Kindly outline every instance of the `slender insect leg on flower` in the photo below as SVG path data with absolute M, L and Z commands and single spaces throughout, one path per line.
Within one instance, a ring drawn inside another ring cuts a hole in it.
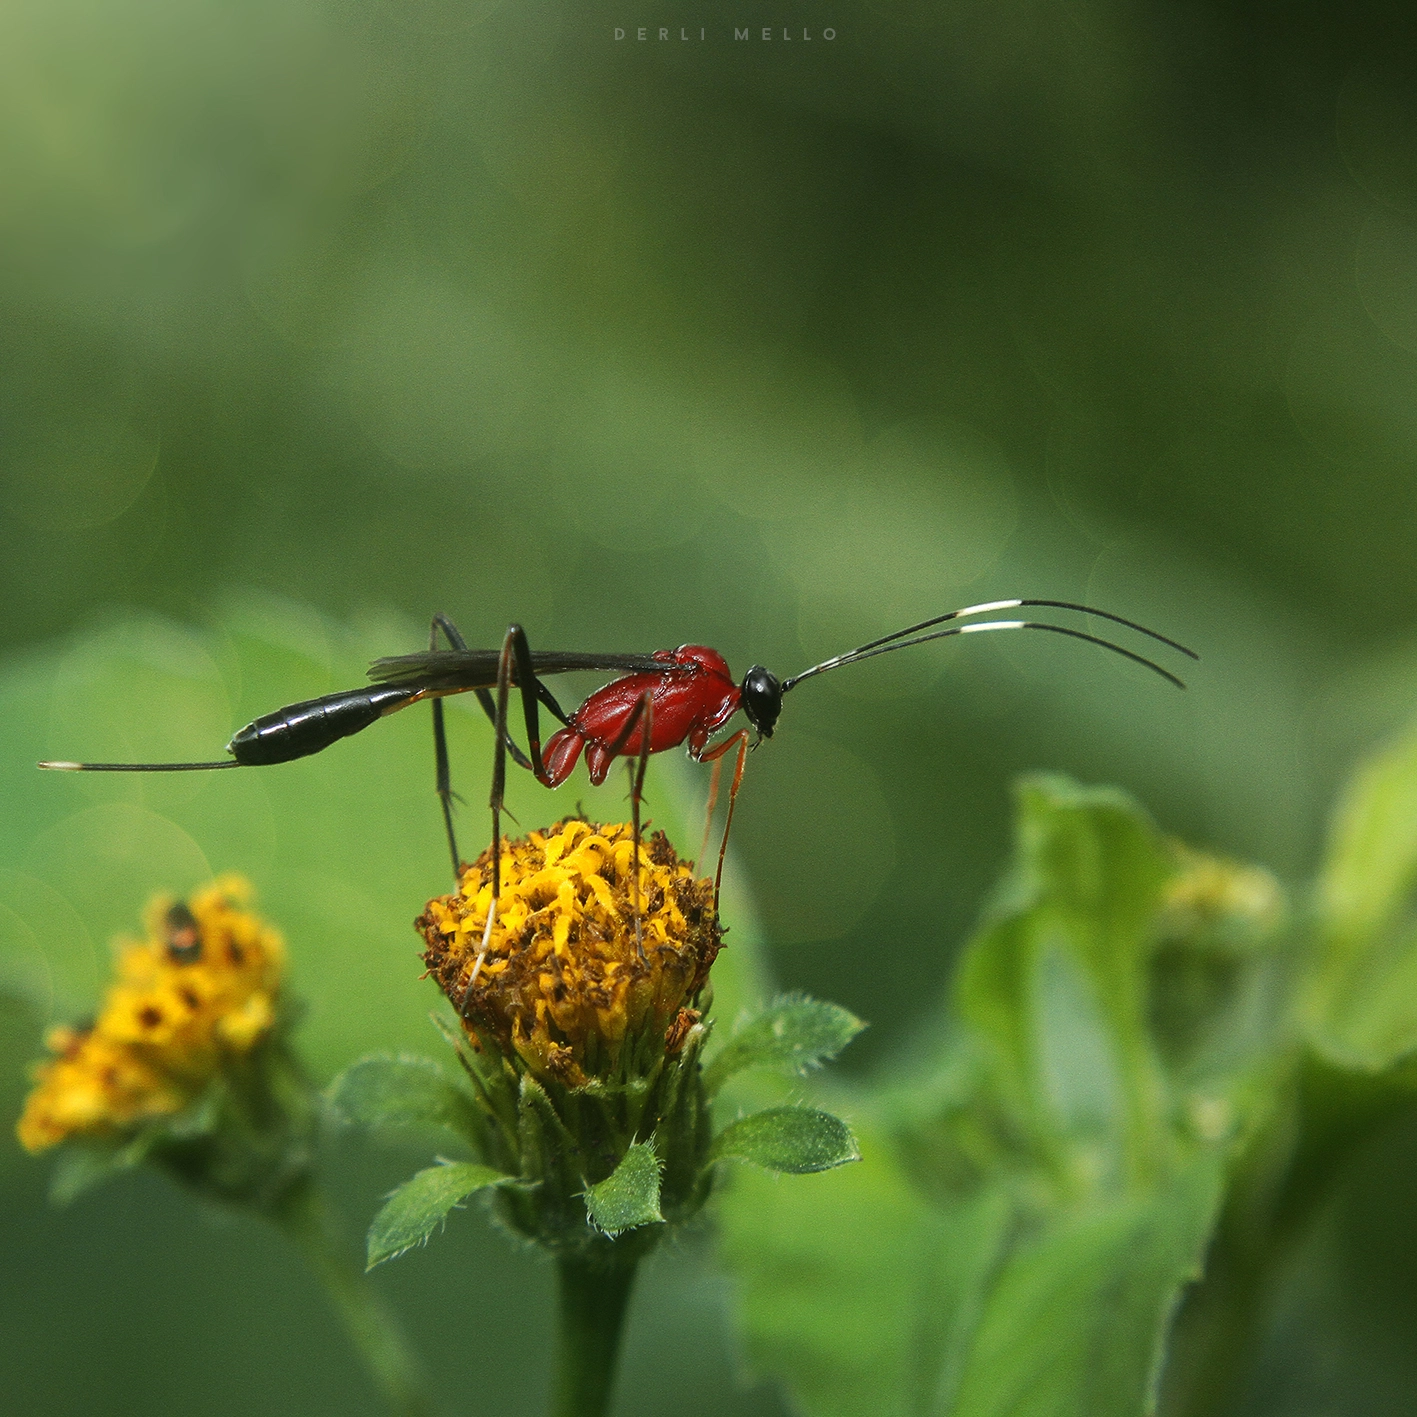
M 504 800 L 507 750 L 506 724 L 513 654 L 513 636 L 521 628 L 514 625 L 509 628 L 499 655 L 497 689 L 494 719 L 494 758 L 492 784 L 489 799 L 492 821 L 491 863 L 492 867 L 492 890 L 486 923 L 479 952 L 463 994 L 462 1006 L 465 1011 L 489 948 L 500 892 L 500 816 Z
M 693 865 L 694 872 L 696 876 L 700 873 L 703 861 L 707 854 L 709 837 L 711 832 L 712 818 L 717 804 L 722 768 L 722 756 L 715 756 L 712 760 L 713 764 L 710 780 L 705 813 L 704 826 L 699 849 Z
M 646 690 L 637 700 L 620 731 L 607 747 L 607 756 L 612 758 L 619 755 L 629 742 L 642 720 L 644 725 L 639 753 L 638 775 L 629 763 L 630 776 L 633 834 L 633 878 L 631 897 L 639 958 L 644 958 L 641 934 L 639 898 L 640 807 L 644 777 L 651 746 L 653 712 L 652 691 Z
M 717 912 L 728 839 L 738 793 L 745 770 L 750 735 L 747 729 L 740 729 L 721 743 L 700 753 L 697 758 L 701 762 L 713 762 L 715 766 L 715 778 L 711 790 L 710 811 L 713 796 L 716 791 L 718 763 L 736 744 L 737 754 L 735 769 L 730 787 L 728 807 L 715 878 L 714 899 L 714 908 Z
M 569 725 L 569 719 L 551 692 L 531 668 L 530 653 L 524 633 L 519 633 L 513 647 L 518 667 L 518 683 L 528 679 L 534 684 L 536 697 L 561 723 Z M 443 801 L 450 839 L 452 834 L 448 799 L 461 800 L 451 791 L 447 763 L 447 755 L 441 696 L 434 696 L 435 751 L 438 763 L 438 794 Z M 539 724 L 533 702 L 526 713 L 534 729 L 531 740 L 537 751 L 529 758 L 508 735 L 502 736 L 505 748 L 517 765 L 537 775 L 540 780 L 544 780 L 544 769 L 539 768 Z M 429 649 L 436 649 L 436 634 L 440 629 L 453 650 L 466 651 L 467 645 L 457 628 L 444 614 L 434 615 Z M 495 703 L 488 689 L 479 686 L 472 691 L 489 721 L 495 727 L 497 720 Z M 460 859 L 455 859 L 455 871 L 460 865 Z
M 514 623 L 508 627 L 499 656 L 495 706 L 484 703 L 484 709 L 491 707 L 495 738 L 493 774 L 489 803 L 492 815 L 492 897 L 479 953 L 464 991 L 465 1007 L 489 949 L 500 893 L 500 816 L 504 806 L 507 755 L 509 751 L 518 764 L 527 767 L 543 784 L 547 781 L 541 753 L 538 702 L 544 702 L 563 723 L 567 717 L 535 674 L 529 643 L 522 627 Z M 510 738 L 506 727 L 514 662 L 528 740 L 529 756 L 523 755 Z M 480 701 L 486 693 L 484 689 L 479 694 Z
M 451 786 L 444 712 L 441 696 L 434 696 L 433 701 L 433 724 L 435 749 L 436 791 L 441 803 L 447 837 L 453 862 L 455 884 L 461 881 L 461 859 L 456 840 L 452 817 L 452 802 L 459 799 Z M 442 633 L 453 650 L 465 652 L 467 645 L 456 626 L 442 612 L 433 616 L 430 631 L 430 650 L 436 650 L 438 632 Z M 488 689 L 479 688 L 473 691 L 492 724 L 496 725 L 496 709 Z M 530 769 L 532 765 L 516 744 L 508 739 L 505 746 L 519 766 Z
M 652 741 L 653 717 L 652 692 L 646 691 L 641 698 L 644 722 L 641 743 L 641 748 L 635 773 L 631 797 L 632 805 L 635 924 L 637 947 L 640 958 L 644 957 L 641 936 L 641 921 L 639 899 L 639 861 L 641 845 L 641 807 L 643 800 L 643 787 Z
M 642 961 L 645 957 L 643 948 L 640 899 L 641 806 L 643 799 L 643 785 L 651 748 L 653 721 L 652 691 L 646 690 L 639 698 L 626 724 L 611 745 L 612 754 L 625 746 L 639 721 L 644 721 L 637 763 L 626 762 L 629 775 L 632 818 L 632 905 L 637 953 Z
M 561 722 L 567 722 L 566 717 L 539 679 L 534 670 L 529 643 L 521 625 L 514 624 L 509 627 L 507 638 L 516 664 L 517 681 L 521 696 L 531 770 L 540 783 L 548 785 L 541 752 L 538 701 L 547 702 Z
M 434 697 L 432 706 L 435 753 L 435 789 L 440 801 L 453 868 L 455 887 L 460 883 L 461 861 L 454 830 L 452 805 L 455 797 L 451 784 L 443 705 L 441 697 Z M 453 650 L 466 650 L 466 645 L 457 629 L 447 617 L 439 613 L 433 616 L 430 628 L 429 651 L 437 649 L 437 638 L 440 630 Z M 486 699 L 485 708 L 492 710 L 491 701 L 485 690 L 480 690 L 479 696 Z

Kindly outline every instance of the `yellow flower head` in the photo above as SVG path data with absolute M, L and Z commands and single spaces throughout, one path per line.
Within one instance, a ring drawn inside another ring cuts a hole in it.
M 424 959 L 457 1011 L 475 1048 L 490 1040 L 508 1057 L 542 1078 L 579 1088 L 591 1079 L 638 1071 L 677 1048 L 696 1017 L 691 1006 L 721 945 L 710 880 L 697 880 L 661 832 L 640 844 L 640 943 L 630 891 L 634 839 L 630 825 L 598 826 L 573 818 L 517 841 L 503 841 L 500 865 L 501 891 L 490 936 L 482 949 L 492 897 L 491 848 L 464 872 L 459 893 L 433 900 L 416 923 L 428 943 Z
M 34 1153 L 78 1135 L 111 1137 L 151 1119 L 176 1113 L 189 1103 L 232 1055 L 246 1054 L 274 1025 L 285 952 L 279 934 L 243 908 L 252 893 L 244 879 L 228 875 L 197 892 L 187 904 L 159 897 L 147 908 L 147 938 L 121 945 L 116 976 L 95 1023 L 83 1029 L 52 1029 L 45 1043 L 56 1057 L 40 1066 L 17 1131 L 21 1144 Z
M 1276 878 L 1263 868 L 1244 865 L 1179 846 L 1179 869 L 1164 890 L 1162 924 L 1164 934 L 1189 935 L 1229 924 L 1240 925 L 1262 932 L 1273 926 L 1284 912 L 1284 896 Z

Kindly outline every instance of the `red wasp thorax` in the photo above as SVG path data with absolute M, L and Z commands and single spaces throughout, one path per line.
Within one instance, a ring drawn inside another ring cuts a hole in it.
M 642 695 L 650 691 L 652 707 L 650 752 L 661 752 L 687 741 L 691 755 L 699 756 L 711 736 L 740 706 L 740 689 L 731 676 L 726 662 L 716 650 L 702 645 L 685 645 L 675 650 L 656 651 L 653 657 L 667 665 L 663 673 L 639 673 L 623 676 L 591 694 L 571 717 L 571 726 L 560 730 L 549 739 L 543 755 L 547 784 L 555 788 L 569 777 L 584 747 L 591 781 L 598 786 L 605 780 L 613 759 L 610 751 Z M 617 751 L 620 756 L 634 757 L 642 750 L 642 725 L 637 725 Z

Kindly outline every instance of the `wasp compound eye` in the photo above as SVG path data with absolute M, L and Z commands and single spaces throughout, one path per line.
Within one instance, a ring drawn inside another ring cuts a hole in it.
M 744 712 L 752 725 L 765 737 L 770 738 L 780 713 L 782 700 L 782 687 L 778 678 L 761 665 L 754 665 L 745 675 L 741 688 L 741 699 Z

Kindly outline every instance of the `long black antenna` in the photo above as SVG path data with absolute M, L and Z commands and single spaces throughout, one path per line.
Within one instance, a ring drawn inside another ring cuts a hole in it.
M 173 772 L 235 768 L 244 765 L 234 759 L 212 762 L 128 764 L 120 763 L 83 763 L 67 761 L 41 761 L 36 765 L 41 769 L 67 771 L 108 772 Z
M 1012 599 L 965 607 L 905 628 L 822 662 L 784 681 L 781 687 L 784 693 L 806 679 L 835 668 L 896 650 L 955 635 L 1004 630 L 1030 629 L 1050 631 L 1098 645 L 1145 667 L 1179 688 L 1187 687 L 1181 679 L 1155 662 L 1118 644 L 1087 632 L 1050 623 L 1021 620 L 993 621 L 953 627 L 924 634 L 917 633 L 942 623 L 977 614 L 1022 607 L 1045 607 L 1079 611 L 1123 625 L 1197 660 L 1200 655 L 1185 646 L 1144 626 L 1111 613 L 1077 603 L 1039 599 Z
M 1035 598 L 1031 599 L 1012 599 L 983 603 L 956 610 L 923 621 L 872 641 L 849 653 L 856 654 L 950 621 L 975 615 L 1019 608 L 1058 608 L 1092 615 L 1129 628 L 1199 661 L 1199 654 L 1185 646 L 1145 626 L 1110 612 L 1078 603 Z

